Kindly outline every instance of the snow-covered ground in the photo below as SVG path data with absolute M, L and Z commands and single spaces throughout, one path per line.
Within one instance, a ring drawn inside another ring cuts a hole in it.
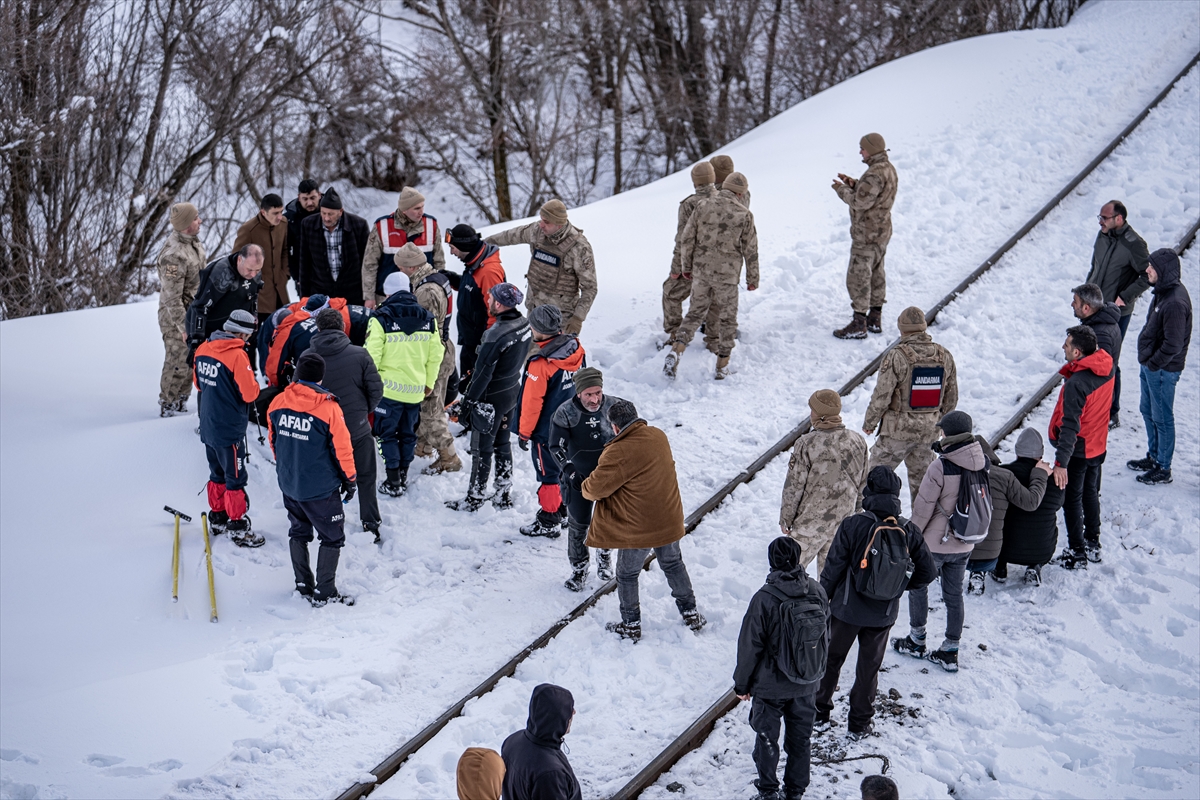
M 269 544 L 254 552 L 215 542 L 220 624 L 207 624 L 207 588 L 198 524 L 185 525 L 180 604 L 170 603 L 170 505 L 198 514 L 207 473 L 193 418 L 154 417 L 160 350 L 153 302 L 0 323 L 0 797 L 331 796 L 348 786 L 582 599 L 566 591 L 565 541 L 528 541 L 514 530 L 536 509 L 530 465 L 519 458 L 517 509 L 456 516 L 440 502 L 465 492 L 466 474 L 416 479 L 408 497 L 384 501 L 385 543 L 376 548 L 352 515 L 338 585 L 361 598 L 357 607 L 313 610 L 291 593 L 285 517 L 265 452 L 252 441 L 251 514 Z M 696 342 L 670 386 L 661 376 L 659 288 L 669 262 L 676 203 L 691 189 L 685 173 L 572 212 L 595 246 L 601 291 L 582 338 L 610 393 L 628 397 L 672 438 L 686 507 L 692 509 L 804 416 L 810 391 L 839 384 L 881 350 L 886 336 L 851 344 L 828 336 L 848 315 L 843 279 L 849 244 L 845 208 L 827 186 L 835 172 L 858 173 L 857 137 L 874 128 L 886 135 L 901 181 L 889 258 L 889 320 L 909 303 L 929 307 L 1040 207 L 1124 125 L 1200 47 L 1200 11 L 1194 3 L 1089 3 L 1066 29 L 989 36 L 934 49 L 876 69 L 804 102 L 724 149 L 750 178 L 762 254 L 762 290 L 742 297 L 741 335 L 730 380 L 711 382 L 713 358 Z M 1197 796 L 1200 743 L 1198 686 L 1200 393 L 1194 367 L 1183 374 L 1176 405 L 1180 427 L 1174 485 L 1147 490 L 1120 466 L 1144 448 L 1137 406 L 1136 354 L 1125 348 L 1124 426 L 1114 434 L 1104 498 L 1106 536 L 1140 549 L 1108 548 L 1104 566 L 1077 577 L 1048 569 L 1046 585 L 1032 593 L 1012 584 L 970 599 L 968 645 L 985 644 L 957 676 L 921 675 L 917 662 L 901 663 L 882 678 L 922 713 L 906 727 L 889 726 L 864 749 L 889 755 L 905 796 Z M 740 616 L 764 573 L 765 545 L 774 534 L 784 463 L 780 458 L 685 539 L 684 552 L 709 628 L 699 637 L 682 629 L 659 570 L 642 577 L 644 640 L 634 648 L 613 640 L 602 624 L 617 617 L 615 597 L 607 598 L 442 733 L 377 794 L 384 797 L 453 797 L 453 765 L 465 745 L 496 746 L 523 723 L 530 687 L 546 680 L 572 689 L 580 712 L 568 742 L 587 797 L 611 793 L 727 688 Z M 989 432 L 1055 368 L 1073 285 L 1084 278 L 1100 204 L 1121 197 L 1151 247 L 1169 246 L 1200 212 L 1200 80 L 1195 70 L 1119 151 L 975 288 L 943 313 L 934 331 L 959 361 L 961 404 Z M 750 735 L 736 711 L 707 744 L 672 773 L 693 798 L 748 796 Z M 846 399 L 848 422 L 860 421 L 871 384 Z M 519 283 L 528 251 L 511 247 L 503 255 Z M 1185 259 L 1185 283 L 1200 298 L 1195 251 Z M 388 212 L 393 198 L 364 191 L 360 204 Z M 815 789 L 832 794 L 831 772 L 818 768 Z

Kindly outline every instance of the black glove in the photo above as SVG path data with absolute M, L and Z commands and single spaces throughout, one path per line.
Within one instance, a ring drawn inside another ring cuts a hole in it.
M 458 382 L 458 391 L 460 395 L 465 395 L 467 389 L 469 385 L 471 373 L 467 372 L 462 374 Z
M 341 486 L 342 502 L 343 504 L 347 504 L 354 498 L 356 491 L 356 483 L 352 481 L 344 481 Z
M 569 473 L 566 474 L 566 479 L 568 484 L 574 492 L 581 493 L 581 489 L 584 478 L 576 471 L 572 468 Z
M 529 451 L 530 447 L 530 440 L 527 438 L 519 437 L 518 444 L 522 451 Z
M 460 290 L 461 280 L 461 274 L 444 268 L 442 271 L 447 278 L 452 289 L 456 291 Z

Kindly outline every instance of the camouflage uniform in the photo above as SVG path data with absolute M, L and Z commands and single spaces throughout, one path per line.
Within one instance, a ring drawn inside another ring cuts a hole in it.
M 751 193 L 748 188 L 747 191 L 743 193 L 742 201 L 746 208 L 749 208 L 751 203 Z M 723 187 L 723 183 L 719 183 L 714 185 L 716 190 L 718 193 Z
M 892 234 L 891 211 L 897 192 L 897 174 L 885 151 L 867 158 L 868 169 L 852 188 L 845 184 L 836 185 L 835 189 L 839 197 L 850 206 L 852 248 L 846 283 L 854 312 L 866 315 L 871 307 L 882 307 L 886 300 L 886 279 L 884 263 L 886 249 Z
M 757 286 L 759 281 L 757 232 L 752 214 L 730 190 L 723 190 L 715 196 L 701 201 L 686 224 L 680 243 L 681 270 L 693 273 L 693 288 L 691 304 L 687 315 L 674 337 L 676 342 L 688 345 L 713 304 L 720 310 L 720 330 L 717 352 L 718 357 L 728 357 L 733 349 L 737 332 L 738 287 L 743 261 L 746 265 L 746 286 Z
M 677 231 L 669 278 L 664 281 L 662 299 L 664 332 L 672 336 L 682 323 L 683 319 L 682 303 L 691 295 L 693 279 L 690 273 L 684 273 L 681 267 L 681 251 L 680 242 L 687 223 L 698 204 L 703 200 L 715 196 L 718 190 L 712 183 L 696 187 L 696 191 L 680 202 L 678 212 Z M 719 337 L 719 310 L 712 306 L 705 321 L 705 342 L 710 350 L 715 350 Z
M 418 445 L 425 444 L 441 453 L 454 451 L 453 437 L 448 430 L 448 420 L 444 405 L 448 380 L 454 369 L 455 359 L 453 342 L 447 337 L 444 341 L 444 353 L 432 394 L 421 402 Z M 432 281 L 417 287 L 414 293 L 420 306 L 431 313 L 437 322 L 440 336 L 442 326 L 446 324 L 447 296 L 441 286 Z M 418 267 L 410 277 L 410 285 L 415 286 L 435 271 L 432 265 Z
M 379 268 L 384 254 L 383 245 L 377 227 L 371 224 L 370 233 L 364 253 L 362 267 L 363 297 L 369 299 L 374 298 L 377 305 L 382 304 L 386 297 L 375 292 Z M 393 213 L 393 217 L 398 227 L 404 231 L 409 241 L 423 233 L 425 222 L 423 217 L 414 222 L 398 211 Z M 445 268 L 445 259 L 443 250 L 441 229 L 435 222 L 432 246 L 432 269 L 440 271 Z
M 206 265 L 206 252 L 198 237 L 173 231 L 159 255 L 157 263 L 161 289 L 159 298 L 158 321 L 166 352 L 160 382 L 159 405 L 167 406 L 188 400 L 192 387 L 191 370 L 187 363 L 188 347 L 185 336 L 187 310 L 199 288 L 199 273 Z
M 866 482 L 868 453 L 863 436 L 840 425 L 836 428 L 811 430 L 797 441 L 789 462 L 788 473 L 783 490 L 780 523 L 801 546 L 805 564 L 815 555 L 818 560 L 818 573 L 824 568 L 825 559 L 837 529 L 843 519 L 861 508 L 861 491 Z
M 904 334 L 896 345 L 885 353 L 878 374 L 878 380 L 866 413 L 863 428 L 872 431 L 879 425 L 879 436 L 870 453 L 869 469 L 880 464 L 894 469 L 903 461 L 907 468 L 911 497 L 915 499 L 926 470 L 936 457 L 930 446 L 939 438 L 936 425 L 943 415 L 956 408 L 958 396 L 955 362 L 949 351 L 934 342 L 924 331 Z M 914 360 L 919 364 L 940 364 L 944 370 L 940 405 L 935 408 L 915 410 L 909 407 Z
M 526 275 L 528 290 L 524 300 L 527 312 L 541 305 L 552 304 L 558 306 L 564 319 L 564 332 L 577 336 L 597 294 L 597 282 L 592 248 L 582 231 L 569 222 L 551 236 L 545 236 L 536 222 L 525 226 L 510 229 L 486 238 L 485 242 L 499 246 L 529 244 L 531 252 L 531 261 Z

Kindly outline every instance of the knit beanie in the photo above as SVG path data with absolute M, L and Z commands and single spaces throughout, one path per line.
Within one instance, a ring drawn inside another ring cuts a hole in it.
M 447 236 L 447 243 L 464 253 L 471 254 L 478 248 L 482 241 L 479 235 L 473 227 L 464 223 L 453 226 Z
M 967 413 L 959 410 L 955 410 L 947 413 L 936 425 L 940 428 L 947 437 L 971 433 L 973 429 L 973 420 Z
M 824 417 L 840 416 L 842 404 L 840 395 L 835 391 L 830 389 L 823 389 L 815 392 L 808 398 L 808 403 L 813 414 L 819 418 Z
M 398 292 L 410 290 L 410 284 L 409 277 L 403 272 L 398 271 L 388 275 L 384 282 L 384 294 L 389 297 Z
M 888 495 L 899 497 L 902 484 L 900 479 L 893 469 L 882 465 L 878 465 L 870 470 L 863 492 L 864 498 L 876 495 Z
M 198 209 L 192 203 L 182 202 L 172 206 L 170 212 L 170 224 L 174 231 L 178 232 L 182 232 L 192 224 L 199 216 Z
M 691 170 L 691 176 L 693 185 L 697 187 L 709 184 L 715 183 L 715 171 L 711 163 L 706 161 L 701 161 L 694 165 Z
M 294 381 L 305 381 L 318 384 L 324 377 L 326 364 L 324 358 L 318 354 L 309 350 L 304 353 L 297 361 L 294 376 Z
M 722 189 L 731 191 L 738 194 L 745 194 L 748 190 L 748 181 L 742 173 L 738 172 L 733 172 L 725 178 L 722 184 Z
M 599 369 L 592 367 L 584 367 L 576 372 L 572 378 L 577 393 L 589 388 L 603 386 L 603 375 Z
M 714 170 L 715 183 L 719 184 L 723 184 L 724 180 L 734 171 L 734 164 L 732 158 L 726 155 L 720 155 L 712 157 L 709 162 L 712 166 Z
M 406 268 L 418 268 L 428 263 L 426 256 L 414 242 L 406 242 L 396 253 L 394 257 L 394 262 L 398 266 Z
M 425 197 L 419 192 L 410 186 L 406 186 L 402 190 L 399 195 L 397 207 L 398 211 L 403 212 L 425 202 Z
M 256 320 L 255 315 L 243 309 L 235 309 L 223 325 L 223 330 L 230 333 L 239 334 L 253 334 L 256 328 Z
M 319 185 L 315 180 L 309 179 L 305 179 L 300 181 L 298 188 L 298 194 L 306 194 L 318 190 Z
M 1031 428 L 1026 428 L 1019 436 L 1015 448 L 1015 455 L 1019 458 L 1028 458 L 1041 459 L 1044 453 L 1044 445 L 1041 435 L 1038 430 Z
M 561 225 L 567 224 L 568 220 L 567 210 L 565 204 L 560 200 L 556 198 L 550 200 L 543 204 L 539 210 L 539 214 L 541 219 L 552 224 Z
M 328 209 L 337 210 L 343 209 L 343 205 L 340 196 L 333 187 L 329 187 L 323 195 L 319 203 L 319 207 Z
M 869 157 L 885 151 L 886 147 L 884 139 L 879 133 L 870 133 L 860 138 L 860 147 L 866 152 Z
M 458 761 L 456 775 L 458 800 L 500 800 L 503 780 L 506 770 L 505 765 L 500 755 L 493 750 L 486 748 L 471 747 L 466 749 Z
M 770 544 L 768 550 L 769 565 L 772 570 L 785 571 L 790 571 L 799 566 L 802 548 L 796 541 L 787 536 L 778 536 Z
M 556 334 L 562 331 L 562 313 L 556 305 L 547 304 L 538 306 L 529 313 L 529 325 L 535 331 L 542 334 Z
M 510 283 L 501 283 L 492 287 L 490 294 L 496 301 L 502 305 L 510 308 L 514 308 L 522 303 L 524 298 L 522 292 L 515 286 Z
M 328 307 L 329 301 L 329 297 L 324 294 L 317 293 L 310 296 L 305 303 L 304 310 L 309 312 L 314 315 L 323 308 Z
M 924 312 L 919 307 L 911 306 L 902 311 L 899 316 L 897 322 L 900 333 L 905 334 L 923 331 L 927 329 L 927 324 Z

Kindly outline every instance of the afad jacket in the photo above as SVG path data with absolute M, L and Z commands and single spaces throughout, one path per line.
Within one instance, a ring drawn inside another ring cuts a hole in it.
M 365 349 L 373 360 L 383 382 L 384 397 L 401 403 L 416 404 L 424 401 L 426 388 L 434 388 L 441 365 L 444 350 L 433 315 L 419 305 L 415 295 L 407 291 L 399 291 L 388 297 L 379 307 L 369 323 Z
M 213 447 L 222 447 L 235 444 L 244 440 L 250 404 L 259 396 L 259 386 L 254 377 L 245 348 L 245 344 L 239 337 L 220 331 L 198 347 L 194 359 L 193 378 L 198 394 L 201 442 Z
M 290 369 L 298 358 L 307 350 L 310 341 L 316 330 L 314 321 L 306 326 L 301 325 L 316 315 L 306 309 L 309 298 L 305 297 L 277 311 L 264 322 L 259 335 L 269 338 L 268 354 L 263 369 L 270 386 L 285 385 L 290 378 Z M 330 298 L 327 306 L 340 312 L 343 318 L 343 329 L 349 336 L 352 328 L 351 308 L 344 298 Z
M 572 379 L 575 372 L 586 365 L 584 349 L 576 337 L 568 334 L 561 334 L 554 338 L 538 343 L 539 349 L 525 365 L 520 398 L 517 405 L 520 438 L 544 444 L 549 443 L 552 416 L 559 406 L 576 395 Z
M 1060 391 L 1048 430 L 1048 438 L 1056 452 L 1054 465 L 1065 468 L 1072 457 L 1094 458 L 1106 452 L 1108 426 L 1113 389 L 1113 360 L 1110 354 L 1098 348 L 1094 353 L 1064 365 L 1059 371 L 1066 379 Z
M 459 284 L 457 322 L 458 340 L 459 346 L 473 348 L 477 347 L 485 331 L 495 323 L 496 319 L 487 310 L 486 297 L 493 287 L 506 281 L 506 274 L 501 262 L 499 248 L 494 245 L 482 244 L 476 253 L 464 262 L 464 270 Z
M 272 401 L 268 410 L 268 423 L 270 443 L 276 459 L 278 484 L 285 496 L 300 502 L 327 498 L 343 486 L 356 480 L 351 439 L 336 397 L 316 384 L 300 380 L 289 385 Z

